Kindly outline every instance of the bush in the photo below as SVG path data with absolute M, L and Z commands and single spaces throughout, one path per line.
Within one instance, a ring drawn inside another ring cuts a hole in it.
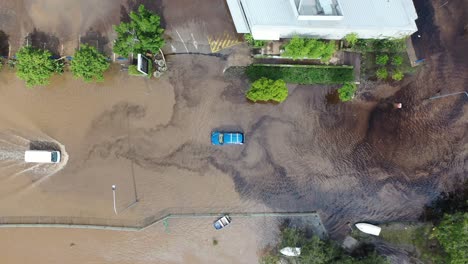
M 268 41 L 260 40 L 255 40 L 252 35 L 252 34 L 248 33 L 250 34 L 244 34 L 244 40 L 251 46 L 256 48 L 260 48 L 265 46 L 267 42 Z
M 468 263 L 468 213 L 464 212 L 460 212 L 453 214 L 446 214 L 438 227 L 434 228 L 433 235 L 439 242 L 447 253 L 448 255 L 448 264 L 461 264 Z
M 300 38 L 296 36 L 291 39 L 288 44 L 286 44 L 284 48 L 285 50 L 281 56 L 286 57 L 290 57 L 295 60 L 297 59 L 312 58 L 316 59 L 320 58 L 324 62 L 329 61 L 335 52 L 336 48 L 335 42 L 331 41 L 327 43 L 316 39 L 308 39 Z
M 128 23 L 122 22 L 113 28 L 117 34 L 117 38 L 114 44 L 114 52 L 120 55 L 125 56 L 131 53 L 145 53 L 150 52 L 154 54 L 158 52 L 164 46 L 165 42 L 163 38 L 164 29 L 160 25 L 160 17 L 157 15 L 152 13 L 145 8 L 144 5 L 140 5 L 137 13 L 133 12 L 129 14 L 131 21 Z
M 17 61 L 16 65 L 17 71 L 17 76 L 21 79 L 25 81 L 27 86 L 30 87 L 40 85 L 44 85 L 48 84 L 51 76 L 56 72 L 63 72 L 63 64 L 50 58 L 52 55 L 49 51 L 38 49 L 33 48 L 28 46 L 22 48 L 16 53 Z
M 271 100 L 277 102 L 282 102 L 287 98 L 288 94 L 288 90 L 286 84 L 283 80 L 273 80 L 266 78 L 261 78 L 252 83 L 251 88 L 247 91 L 246 96 L 249 100 L 254 101 L 252 102 L 262 101 L 266 102 Z
M 392 65 L 396 66 L 400 66 L 403 62 L 403 58 L 400 56 L 397 55 L 393 57 L 392 60 Z
M 392 79 L 396 81 L 401 81 L 403 79 L 404 75 L 400 70 L 395 70 L 392 75 Z
M 376 71 L 376 75 L 378 79 L 383 80 L 387 79 L 388 76 L 388 72 L 386 68 L 380 68 Z
M 358 39 L 353 47 L 354 50 L 362 52 L 386 52 L 397 53 L 406 51 L 406 41 L 404 37 L 400 39 Z
M 306 84 L 341 84 L 345 82 L 349 82 L 354 80 L 353 66 L 334 66 L 312 65 L 295 65 L 291 66 L 283 65 L 268 65 L 256 64 L 247 66 L 246 73 L 252 82 L 262 77 L 265 77 L 269 79 L 277 80 L 282 79 L 287 83 Z
M 338 90 L 339 99 L 343 102 L 349 101 L 353 99 L 356 91 L 357 89 L 356 85 L 353 83 L 348 83 L 350 82 L 346 83 L 339 89 Z
M 385 54 L 381 55 L 378 55 L 376 58 L 376 64 L 381 65 L 383 66 L 387 64 L 389 60 L 389 56 Z
M 104 81 L 103 73 L 109 68 L 110 64 L 105 56 L 97 51 L 94 47 L 87 45 L 81 45 L 80 49 L 76 51 L 73 59 L 71 63 L 71 70 L 74 76 L 80 78 L 87 82 L 96 81 Z
M 145 75 L 137 70 L 137 66 L 135 65 L 130 65 L 128 68 L 128 74 L 134 76 L 142 76 Z
M 330 264 L 334 264 L 338 263 L 345 264 L 387 264 L 388 262 L 384 257 L 377 255 L 374 251 L 367 255 L 359 259 L 358 259 L 346 254 L 338 245 L 329 240 L 320 240 L 320 238 L 316 236 L 312 236 L 311 238 L 306 238 L 305 234 L 295 229 L 286 228 L 282 231 L 281 240 L 279 244 L 279 248 L 290 247 L 301 247 L 301 255 L 297 257 L 288 257 L 297 261 L 293 263 Z M 277 260 L 280 255 L 270 253 L 269 258 L 265 257 L 262 259 L 268 259 Z M 264 263 L 273 264 L 278 262 L 262 262 Z
M 345 36 L 345 38 L 346 42 L 352 47 L 356 44 L 358 40 L 358 36 L 357 33 L 350 33 Z

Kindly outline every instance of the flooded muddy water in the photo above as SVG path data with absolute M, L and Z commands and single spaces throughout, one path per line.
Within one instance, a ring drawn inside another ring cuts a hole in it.
M 445 16 L 444 10 L 436 10 L 434 22 L 442 28 L 438 40 L 447 50 L 426 53 L 426 62 L 418 72 L 399 84 L 368 83 L 372 99 L 362 96 L 350 103 L 331 104 L 325 99 L 336 87 L 310 86 L 289 86 L 290 97 L 282 104 L 252 104 L 245 101 L 246 80 L 226 79 L 223 75 L 227 60 L 210 56 L 183 55 L 169 56 L 170 73 L 159 80 L 130 77 L 114 68 L 108 72 L 103 83 L 85 84 L 67 74 L 53 78 L 50 86 L 28 89 L 8 69 L 0 73 L 0 215 L 2 222 L 31 222 L 40 217 L 60 222 L 64 220 L 88 224 L 143 225 L 168 213 L 303 211 L 319 211 L 332 237 L 339 237 L 349 230 L 346 222 L 365 221 L 378 222 L 416 220 L 426 203 L 467 175 L 467 98 L 451 97 L 434 100 L 427 99 L 440 91 L 444 94 L 465 89 L 467 81 L 466 60 L 459 60 L 453 52 L 460 52 L 467 39 L 459 40 L 460 35 L 445 33 L 443 25 L 453 23 L 444 19 L 457 17 L 457 5 L 449 7 L 454 16 Z M 0 229 L 0 252 L 6 263 L 142 263 L 254 263 L 262 248 L 275 240 L 278 222 L 267 218 L 239 220 L 224 232 L 215 232 L 211 225 L 214 219 L 171 219 L 168 234 L 163 223 L 137 233 L 88 230 L 37 229 Z M 57 170 L 46 164 L 35 167 L 22 163 L 23 152 L 31 141 L 51 141 L 62 145 L 68 156 L 68 164 Z M 212 130 L 237 130 L 245 132 L 246 145 L 215 147 L 209 143 Z M 116 196 L 117 214 L 113 211 L 112 184 L 117 186 Z M 403 109 L 393 109 L 393 102 L 402 102 Z M 213 238 L 220 242 L 213 246 Z

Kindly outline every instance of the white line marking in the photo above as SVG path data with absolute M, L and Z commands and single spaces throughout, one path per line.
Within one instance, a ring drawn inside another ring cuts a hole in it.
M 198 43 L 195 39 L 193 33 L 191 33 L 192 41 L 193 39 L 193 44 L 198 51 Z
M 171 44 L 171 46 L 172 52 L 176 52 L 177 49 Z
M 186 50 L 187 54 L 189 51 L 184 41 L 181 36 L 177 30 L 175 30 L 179 37 Z

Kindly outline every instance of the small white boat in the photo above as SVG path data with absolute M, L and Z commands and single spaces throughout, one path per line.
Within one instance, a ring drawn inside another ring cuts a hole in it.
M 231 218 L 227 215 L 224 216 L 220 218 L 216 221 L 214 223 L 214 228 L 218 230 L 223 228 L 231 223 Z
M 286 256 L 294 257 L 299 256 L 300 256 L 301 252 L 301 248 L 297 247 L 286 247 L 282 249 L 281 248 L 280 253 Z
M 381 232 L 381 228 L 377 226 L 371 224 L 365 223 L 357 223 L 355 224 L 356 228 L 365 233 L 377 236 L 379 236 L 380 232 Z

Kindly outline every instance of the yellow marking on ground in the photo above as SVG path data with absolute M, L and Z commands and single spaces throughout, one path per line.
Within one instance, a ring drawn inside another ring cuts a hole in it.
M 214 53 L 219 52 L 220 50 L 228 48 L 241 43 L 235 36 L 231 35 L 230 35 L 226 32 L 224 32 L 221 37 L 213 36 L 209 36 L 207 37 L 209 46 L 210 46 L 211 52 Z

